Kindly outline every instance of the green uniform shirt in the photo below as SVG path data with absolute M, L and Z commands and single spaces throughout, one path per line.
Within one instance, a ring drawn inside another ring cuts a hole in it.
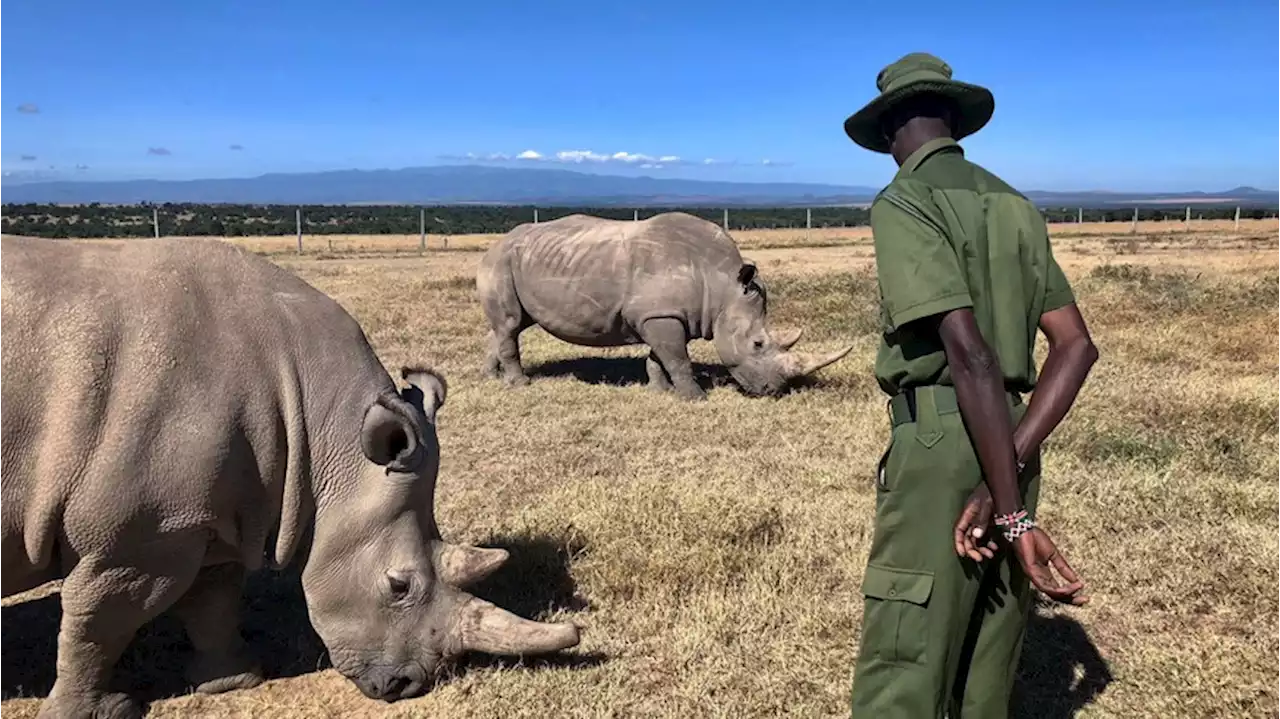
M 935 329 L 912 321 L 959 308 L 971 308 L 983 337 L 997 356 L 1008 391 L 1028 392 L 1035 386 L 1034 341 L 1041 314 L 1074 302 L 1073 292 L 1051 252 L 1047 228 L 1039 211 L 1029 200 L 994 175 L 966 159 L 960 146 L 953 139 L 941 138 L 925 144 L 908 158 L 890 184 L 877 196 L 870 210 L 881 302 L 882 340 L 874 371 L 881 388 L 891 396 L 908 387 L 933 384 L 952 385 L 942 342 Z

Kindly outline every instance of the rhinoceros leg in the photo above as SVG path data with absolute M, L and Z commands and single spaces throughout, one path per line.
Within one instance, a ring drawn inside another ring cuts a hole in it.
M 679 320 L 672 318 L 654 318 L 645 321 L 640 329 L 641 338 L 651 347 L 651 357 L 656 357 L 656 362 L 669 378 L 677 394 L 685 399 L 694 400 L 706 400 L 706 394 L 696 382 L 693 375 L 691 362 L 687 350 L 688 338 L 684 326 Z M 652 371 L 650 377 L 651 381 L 653 377 Z
M 238 564 L 221 564 L 203 568 L 192 586 L 173 608 L 173 613 L 181 619 L 196 653 L 185 674 L 200 693 L 216 693 L 255 686 L 263 681 L 260 666 L 247 651 L 240 632 L 240 600 L 244 583 L 245 569 Z
M 662 366 L 655 352 L 651 350 L 646 360 L 646 370 L 648 377 L 648 387 L 652 390 L 659 391 L 659 392 L 672 390 L 672 384 L 668 376 Z
M 534 324 L 521 305 L 509 278 L 505 278 L 489 291 L 482 293 L 481 300 L 482 308 L 490 326 L 489 345 L 482 370 L 484 374 L 497 378 L 500 374 L 507 384 L 513 386 L 525 385 L 528 381 L 521 364 L 518 339 L 521 332 Z
M 55 684 L 39 710 L 39 718 L 92 716 L 117 718 L 142 716 L 139 705 L 125 694 L 109 692 L 109 685 L 116 662 L 139 628 L 168 608 L 183 595 L 195 579 L 208 540 L 202 532 L 184 536 L 156 538 L 134 538 L 133 551 L 117 546 L 113 556 L 85 555 L 67 577 L 61 591 L 63 613 L 58 638 Z
M 496 377 L 500 375 L 506 384 L 512 386 L 521 386 L 529 383 L 522 367 L 518 338 L 524 328 L 517 324 L 512 328 L 504 324 L 490 332 L 490 345 L 485 362 L 485 372 L 491 376 Z

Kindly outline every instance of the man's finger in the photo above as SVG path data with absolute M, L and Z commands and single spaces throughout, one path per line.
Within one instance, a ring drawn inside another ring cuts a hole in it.
M 1076 603 L 1073 596 L 1083 588 L 1083 582 L 1075 581 L 1065 585 L 1059 585 L 1053 578 L 1050 572 L 1044 570 L 1043 575 L 1039 572 L 1032 576 L 1033 583 L 1040 591 L 1053 600 L 1063 603 Z
M 1083 588 L 1083 584 L 1079 582 L 1074 582 L 1070 584 L 1055 587 L 1051 590 L 1044 593 L 1056 601 L 1063 603 L 1073 603 L 1072 600 L 1077 593 Z
M 1069 582 L 1080 582 L 1079 578 L 1077 574 L 1060 552 L 1056 552 L 1051 559 L 1051 563 L 1061 576 Z

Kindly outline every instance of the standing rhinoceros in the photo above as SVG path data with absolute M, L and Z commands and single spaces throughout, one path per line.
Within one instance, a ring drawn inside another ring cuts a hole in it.
M 852 347 L 815 359 L 801 359 L 788 351 L 799 338 L 799 330 L 784 337 L 773 337 L 766 327 L 767 293 L 754 265 L 743 260 L 735 243 L 718 225 L 684 213 L 663 213 L 642 221 L 617 221 L 576 214 L 541 224 L 521 224 L 492 246 L 483 257 L 476 278 L 478 295 L 491 328 L 490 345 L 483 372 L 514 385 L 527 383 L 520 361 L 518 334 L 535 324 L 561 340 L 578 345 L 600 347 L 646 343 L 651 349 L 646 365 L 651 388 L 672 389 L 687 399 L 706 399 L 693 377 L 686 344 L 692 339 L 711 339 L 728 371 L 749 395 L 780 394 L 792 379 L 809 374 L 844 357 Z
M 461 590 L 499 567 L 507 552 L 444 543 L 433 517 L 433 497 L 440 456 L 434 419 L 445 398 L 445 381 L 427 369 L 401 372 L 410 386 L 399 392 L 356 323 L 337 303 L 286 271 L 220 241 L 139 241 L 110 246 L 5 238 L 2 252 L 3 393 L 3 596 L 63 577 L 56 680 L 41 716 L 136 716 L 138 707 L 125 695 L 107 691 L 114 664 L 138 628 L 168 608 L 182 620 L 197 654 L 187 672 L 200 691 L 215 692 L 256 685 L 262 679 L 239 634 L 239 598 L 246 570 L 299 562 L 309 616 L 337 668 L 370 697 L 392 701 L 424 692 L 441 660 L 467 650 L 516 654 L 558 650 L 578 643 L 578 629 L 570 624 L 541 624 L 517 617 Z

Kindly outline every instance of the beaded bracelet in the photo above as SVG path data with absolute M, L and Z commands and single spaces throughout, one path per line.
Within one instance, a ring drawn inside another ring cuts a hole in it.
M 1006 541 L 1011 543 L 1035 527 L 1034 521 L 1029 518 L 1027 511 L 1025 509 L 1009 514 L 997 515 L 992 522 L 1001 530 Z

